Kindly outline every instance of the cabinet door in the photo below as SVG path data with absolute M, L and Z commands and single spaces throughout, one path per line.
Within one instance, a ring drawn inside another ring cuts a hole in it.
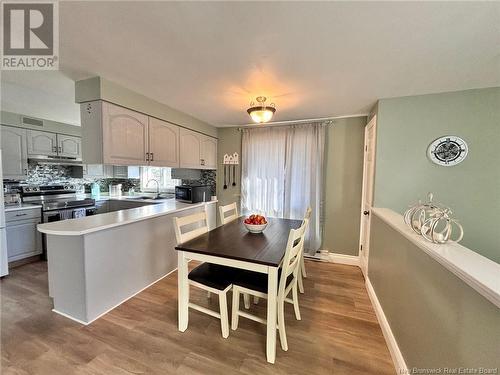
M 57 156 L 57 135 L 54 133 L 42 132 L 44 131 L 27 130 L 28 155 L 36 156 L 38 155 L 45 156 Z
M 158 119 L 150 117 L 149 122 L 149 165 L 165 167 L 179 167 L 179 127 Z
M 186 129 L 180 128 L 180 168 L 201 168 L 201 134 Z
M 13 127 L 1 126 L 1 147 L 3 156 L 2 160 L 3 172 L 3 178 L 24 178 L 27 174 L 27 136 L 26 131 L 27 130 Z
M 39 221 L 19 221 L 10 225 L 8 224 L 6 229 L 7 245 L 8 261 L 14 261 L 42 253 L 42 248 L 41 233 L 37 231 L 36 227 Z
M 105 164 L 120 165 L 147 165 L 146 157 L 148 138 L 148 117 L 145 115 L 103 101 L 103 156 Z
M 81 146 L 81 139 L 80 137 L 57 134 L 58 152 L 58 156 L 69 157 L 79 159 L 81 159 L 82 155 Z
M 217 139 L 211 137 L 203 136 L 201 143 L 201 163 L 203 169 L 217 169 Z

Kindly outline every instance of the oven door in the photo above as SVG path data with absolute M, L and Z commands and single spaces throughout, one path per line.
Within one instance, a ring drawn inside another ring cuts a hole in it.
M 58 221 L 63 220 L 59 211 L 50 211 L 48 212 L 44 212 L 43 215 L 43 223 L 55 222 Z

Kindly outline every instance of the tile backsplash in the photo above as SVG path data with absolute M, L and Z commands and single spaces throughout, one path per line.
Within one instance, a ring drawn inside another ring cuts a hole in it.
M 131 178 L 127 179 L 117 178 L 94 178 L 86 176 L 82 177 L 76 177 L 81 175 L 80 167 L 51 164 L 41 164 L 31 161 L 28 163 L 28 176 L 25 182 L 33 185 L 65 183 L 77 185 L 79 187 L 84 186 L 85 192 L 90 193 L 91 188 L 91 184 L 95 182 L 99 184 L 101 192 L 108 192 L 109 189 L 108 184 L 122 184 L 122 191 L 127 192 L 133 187 L 136 191 L 140 191 L 140 179 Z M 211 186 L 212 195 L 216 194 L 216 170 L 179 170 L 179 177 L 186 177 L 181 179 L 182 184 L 194 185 L 195 184 L 203 184 Z

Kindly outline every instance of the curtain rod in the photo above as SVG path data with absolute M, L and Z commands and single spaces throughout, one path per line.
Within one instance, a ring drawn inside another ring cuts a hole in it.
M 333 120 L 338 119 L 358 117 L 366 117 L 370 114 L 355 114 L 357 115 L 338 116 L 334 117 L 316 118 L 296 120 L 290 120 L 275 122 L 270 122 L 263 124 L 258 124 L 252 123 L 241 125 L 237 130 L 242 130 L 246 128 L 264 127 L 285 126 L 297 124 L 308 123 L 327 122 L 327 126 L 333 124 Z

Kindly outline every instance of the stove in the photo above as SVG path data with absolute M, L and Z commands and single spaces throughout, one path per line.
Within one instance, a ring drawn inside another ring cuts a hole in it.
M 22 186 L 20 192 L 21 198 L 23 203 L 38 204 L 42 206 L 42 222 L 46 223 L 70 219 L 74 219 L 96 214 L 95 200 L 88 198 L 78 198 L 77 193 L 76 185 L 61 185 L 36 185 Z M 43 245 L 43 258 L 47 260 L 47 246 L 46 235 L 42 233 Z
M 69 210 L 89 207 L 92 208 L 95 204 L 95 200 L 90 198 L 78 198 L 76 191 L 76 186 L 72 185 L 64 185 L 39 185 L 21 186 L 21 195 L 23 203 L 41 204 L 43 212 Z

